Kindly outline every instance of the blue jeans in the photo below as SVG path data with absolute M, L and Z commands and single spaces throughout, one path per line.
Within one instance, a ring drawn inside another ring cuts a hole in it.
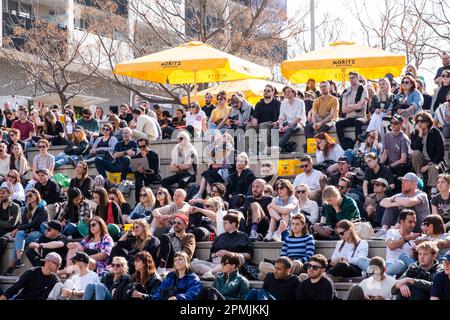
M 19 230 L 16 234 L 14 241 L 14 245 L 13 260 L 17 260 L 17 251 L 24 251 L 26 245 L 27 245 L 32 242 L 36 242 L 42 235 L 43 234 L 39 231 L 34 231 L 28 234 L 23 230 Z
M 253 289 L 249 291 L 246 297 L 246 300 L 276 300 L 269 292 L 263 289 Z
M 106 180 L 107 178 L 106 171 L 111 172 L 121 172 L 121 181 L 126 180 L 127 173 L 131 172 L 130 161 L 131 160 L 129 156 L 124 156 L 124 157 L 116 159 L 113 163 L 109 161 L 99 157 L 95 158 L 95 165 L 100 175 L 102 175 Z
M 402 260 L 402 256 L 407 256 L 403 254 L 402 254 L 399 259 L 400 260 L 396 260 L 394 263 L 388 262 L 386 262 L 386 273 L 389 275 L 393 276 L 401 274 L 407 269 L 407 264 L 403 261 Z M 368 271 L 369 263 L 371 259 L 366 257 L 362 257 L 357 260 L 356 266 L 357 265 L 362 271 L 367 272 Z
M 69 158 L 74 159 L 72 160 L 76 161 L 78 160 L 78 156 L 74 155 L 67 155 L 63 153 L 61 153 L 55 156 L 55 168 L 59 167 L 60 166 L 69 164 Z
M 107 288 L 103 283 L 91 283 L 86 286 L 82 299 L 83 300 L 112 300 L 112 296 L 108 289 Z
M 223 135 L 224 134 L 226 129 L 228 129 L 224 126 L 221 127 L 223 128 L 218 129 L 218 127 L 215 123 L 211 123 L 208 128 L 210 130 L 216 130 L 216 129 L 220 131 Z

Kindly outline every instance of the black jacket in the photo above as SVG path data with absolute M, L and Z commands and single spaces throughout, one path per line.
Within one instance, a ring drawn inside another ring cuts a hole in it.
M 36 231 L 40 231 L 40 225 L 44 222 L 48 221 L 48 211 L 46 207 L 44 206 L 38 205 L 31 219 L 27 219 L 28 209 L 25 210 L 22 216 L 22 224 L 17 228 L 20 230 L 24 230 L 28 232 Z
M 239 194 L 248 195 L 251 190 L 251 186 L 253 182 L 256 178 L 255 175 L 251 169 L 244 169 L 239 177 L 236 171 L 228 177 L 228 191 L 231 196 Z
M 436 274 L 443 271 L 443 267 L 436 259 L 432 266 L 429 270 L 425 270 L 420 267 L 419 261 L 409 266 L 408 268 L 399 279 L 400 280 L 407 277 L 412 278 L 416 281 L 415 282 L 414 286 L 423 290 L 431 293 L 431 289 L 432 283 Z M 399 294 L 399 289 L 394 286 L 391 291 L 393 295 Z
M 59 184 L 50 178 L 45 186 L 44 186 L 39 182 L 38 181 L 35 185 L 35 189 L 38 190 L 43 200 L 45 200 L 48 205 L 51 204 L 63 202 L 67 200 L 66 196 L 63 192 Z
M 153 170 L 153 173 L 149 174 L 151 173 L 146 172 L 145 175 L 155 175 L 159 174 L 160 170 L 160 161 L 159 157 L 157 153 L 151 150 L 146 155 L 148 162 L 150 171 L 151 170 Z M 141 153 L 138 153 L 137 155 L 133 157 L 133 159 L 137 159 L 142 158 L 142 157 Z
M 71 141 L 70 140 L 64 150 L 64 153 L 68 155 L 76 155 L 80 156 L 87 155 L 87 153 L 89 146 L 89 142 L 86 140 L 82 140 L 82 141 L 76 144 L 75 144 Z
M 438 164 L 445 161 L 444 154 L 444 144 L 442 135 L 440 131 L 433 127 L 429 131 L 427 141 L 426 148 L 431 161 L 435 164 Z M 418 135 L 418 131 L 416 129 L 411 135 L 411 150 L 418 150 L 422 152 L 423 148 L 423 138 Z
M 161 285 L 162 281 L 161 277 L 156 273 L 152 274 L 147 282 L 144 286 L 139 283 L 134 283 L 134 289 L 140 292 L 148 295 L 146 300 L 151 300 L 151 297 L 156 291 L 159 287 Z
M 113 289 L 116 289 L 112 297 L 112 300 L 129 300 L 131 296 L 130 292 L 128 291 L 131 289 L 130 284 L 131 284 L 131 280 L 129 275 L 125 275 L 121 277 L 118 281 L 114 282 L 113 279 L 113 275 L 112 273 L 108 273 L 102 277 L 101 281 L 107 288 L 111 293 Z

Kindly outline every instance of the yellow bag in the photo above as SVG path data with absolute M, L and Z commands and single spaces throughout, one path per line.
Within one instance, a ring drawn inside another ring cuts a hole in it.
M 302 169 L 298 167 L 301 164 L 299 159 L 281 159 L 279 160 L 278 161 L 278 176 L 282 177 L 285 176 L 293 176 L 302 173 L 303 171 Z
M 316 153 L 317 146 L 316 139 L 314 138 L 308 138 L 307 141 L 307 152 L 308 154 L 312 154 Z
M 107 177 L 110 182 L 115 184 L 119 184 L 121 181 L 121 173 L 119 172 L 107 172 Z M 128 173 L 127 176 L 127 180 L 133 181 L 135 180 L 135 176 L 134 173 Z

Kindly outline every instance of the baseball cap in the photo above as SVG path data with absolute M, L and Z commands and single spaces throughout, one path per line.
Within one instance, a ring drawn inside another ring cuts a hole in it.
M 398 178 L 401 180 L 405 180 L 409 181 L 414 182 L 417 184 L 419 183 L 419 179 L 418 177 L 415 173 L 409 172 L 408 173 L 404 175 L 405 176 Z
M 349 164 L 350 164 L 350 159 L 346 156 L 342 156 L 338 158 L 338 163 L 341 162 L 345 162 Z
M 8 192 L 9 194 L 10 191 L 6 185 L 2 185 L 0 188 L 0 190 L 3 190 Z
M 43 173 L 47 175 L 48 176 L 50 176 L 50 171 L 46 168 L 41 168 L 43 169 L 39 169 L 35 172 L 38 173 Z
M 76 125 L 74 129 L 74 131 L 84 131 L 84 128 L 82 126 L 78 125 Z
M 371 184 L 380 183 L 384 184 L 387 188 L 389 185 L 386 179 L 382 178 L 378 178 L 376 179 L 371 180 Z
M 48 228 L 49 226 L 49 228 L 59 231 L 60 233 L 62 229 L 62 225 L 60 221 L 56 220 L 54 220 L 50 221 L 47 225 Z
M 75 253 L 75 257 L 74 255 L 71 260 L 74 262 L 82 262 L 88 264 L 89 262 L 89 256 L 84 252 L 80 252 L 82 251 Z
M 178 213 L 180 214 L 176 214 L 175 217 L 175 218 L 179 218 L 180 219 L 187 225 L 188 225 L 189 221 L 188 217 L 184 214 Z
M 400 115 L 397 114 L 393 116 L 392 119 L 393 120 L 395 120 L 397 122 L 403 122 L 403 117 Z
M 443 261 L 450 262 L 450 250 L 446 252 L 445 256 L 443 256 L 441 260 Z
M 50 261 L 55 263 L 59 265 L 63 264 L 62 263 L 62 259 L 60 255 L 58 253 L 54 252 L 49 252 L 44 259 L 42 259 L 40 260 L 44 262 L 46 261 Z

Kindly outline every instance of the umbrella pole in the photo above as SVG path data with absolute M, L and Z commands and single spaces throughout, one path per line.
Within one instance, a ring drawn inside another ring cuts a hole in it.
M 343 68 L 341 69 L 342 73 L 342 86 L 343 90 L 345 90 L 346 74 L 346 68 Z
M 194 97 L 197 98 L 197 92 L 198 94 L 197 87 L 197 71 L 194 71 Z

